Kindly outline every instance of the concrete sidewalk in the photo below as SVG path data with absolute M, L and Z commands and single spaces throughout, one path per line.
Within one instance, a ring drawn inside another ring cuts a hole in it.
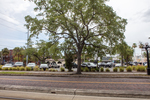
M 44 93 L 28 92 L 12 91 L 4 90 L 0 90 L 0 99 L 3 100 L 3 99 L 6 100 L 147 100 L 149 99 L 137 98 L 130 98 L 114 97 L 105 97 L 91 96 L 87 96 L 75 95 L 71 95 L 55 94 Z
M 76 95 L 85 96 L 89 96 L 104 97 L 118 97 L 133 98 L 141 98 L 150 99 L 150 91 L 130 91 L 114 90 L 100 90 L 84 89 L 74 89 L 60 88 L 56 88 L 40 87 L 26 86 L 10 85 L 6 85 L 0 84 L 0 90 L 18 91 L 30 92 L 34 93 L 35 92 L 40 93 L 55 94 L 55 95 L 58 94 L 69 95 L 78 96 Z

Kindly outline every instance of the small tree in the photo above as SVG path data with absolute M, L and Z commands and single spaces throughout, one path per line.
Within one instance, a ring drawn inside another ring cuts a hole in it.
M 72 68 L 73 56 L 71 52 L 70 52 L 66 54 L 65 57 L 65 65 L 69 72 L 70 72 Z

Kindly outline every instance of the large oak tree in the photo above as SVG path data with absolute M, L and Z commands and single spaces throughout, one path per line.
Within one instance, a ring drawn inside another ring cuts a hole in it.
M 33 10 L 38 11 L 39 11 L 39 14 L 34 18 L 33 18 L 29 15 L 25 17 L 26 22 L 27 22 L 26 26 L 30 31 L 32 33 L 30 37 L 33 37 L 39 35 L 43 30 L 51 36 L 51 39 L 57 39 L 64 38 L 73 41 L 72 44 L 74 48 L 75 45 L 75 51 L 77 55 L 78 63 L 77 74 L 81 74 L 81 57 L 82 51 L 85 45 L 91 45 L 96 44 L 94 43 L 98 41 L 102 43 L 104 44 L 102 45 L 115 45 L 119 41 L 124 38 L 125 25 L 127 24 L 126 19 L 124 19 L 116 15 L 115 11 L 109 6 L 105 4 L 108 0 L 39 0 L 29 0 L 32 1 L 36 4 L 37 7 Z

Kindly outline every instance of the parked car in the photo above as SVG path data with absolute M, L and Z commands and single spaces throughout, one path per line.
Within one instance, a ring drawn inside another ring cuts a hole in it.
M 56 64 L 56 63 L 51 63 L 50 65 L 49 63 L 49 68 L 59 68 L 61 66 Z
M 32 69 L 37 65 L 34 63 L 29 63 L 28 62 L 27 67 L 31 67 Z
M 7 68 L 5 67 L 9 68 L 14 66 L 11 64 L 4 64 L 6 65 L 2 66 L 2 68 Z
M 73 62 L 72 64 L 72 68 L 77 68 L 78 65 L 77 64 Z
M 14 65 L 14 67 L 20 66 L 18 67 L 24 66 L 23 63 L 24 62 L 16 62 Z
M 97 64 L 99 65 L 97 66 L 101 67 L 105 67 L 106 63 L 102 62 Z
M 116 67 L 120 67 L 121 65 L 121 63 L 118 63 L 114 66 Z
M 49 64 L 40 64 L 40 69 L 43 69 L 44 71 L 49 68 L 48 65 Z
M 106 63 L 105 67 L 107 67 L 112 68 L 110 67 L 115 67 L 115 64 L 113 62 L 109 62 L 107 63 Z
M 81 67 L 85 67 L 92 68 L 96 68 L 97 66 L 97 65 L 91 62 L 83 62 L 81 65 Z

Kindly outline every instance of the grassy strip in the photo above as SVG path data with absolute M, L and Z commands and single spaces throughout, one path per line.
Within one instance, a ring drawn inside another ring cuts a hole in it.
M 26 74 L 28 72 L 0 72 L 0 74 Z

